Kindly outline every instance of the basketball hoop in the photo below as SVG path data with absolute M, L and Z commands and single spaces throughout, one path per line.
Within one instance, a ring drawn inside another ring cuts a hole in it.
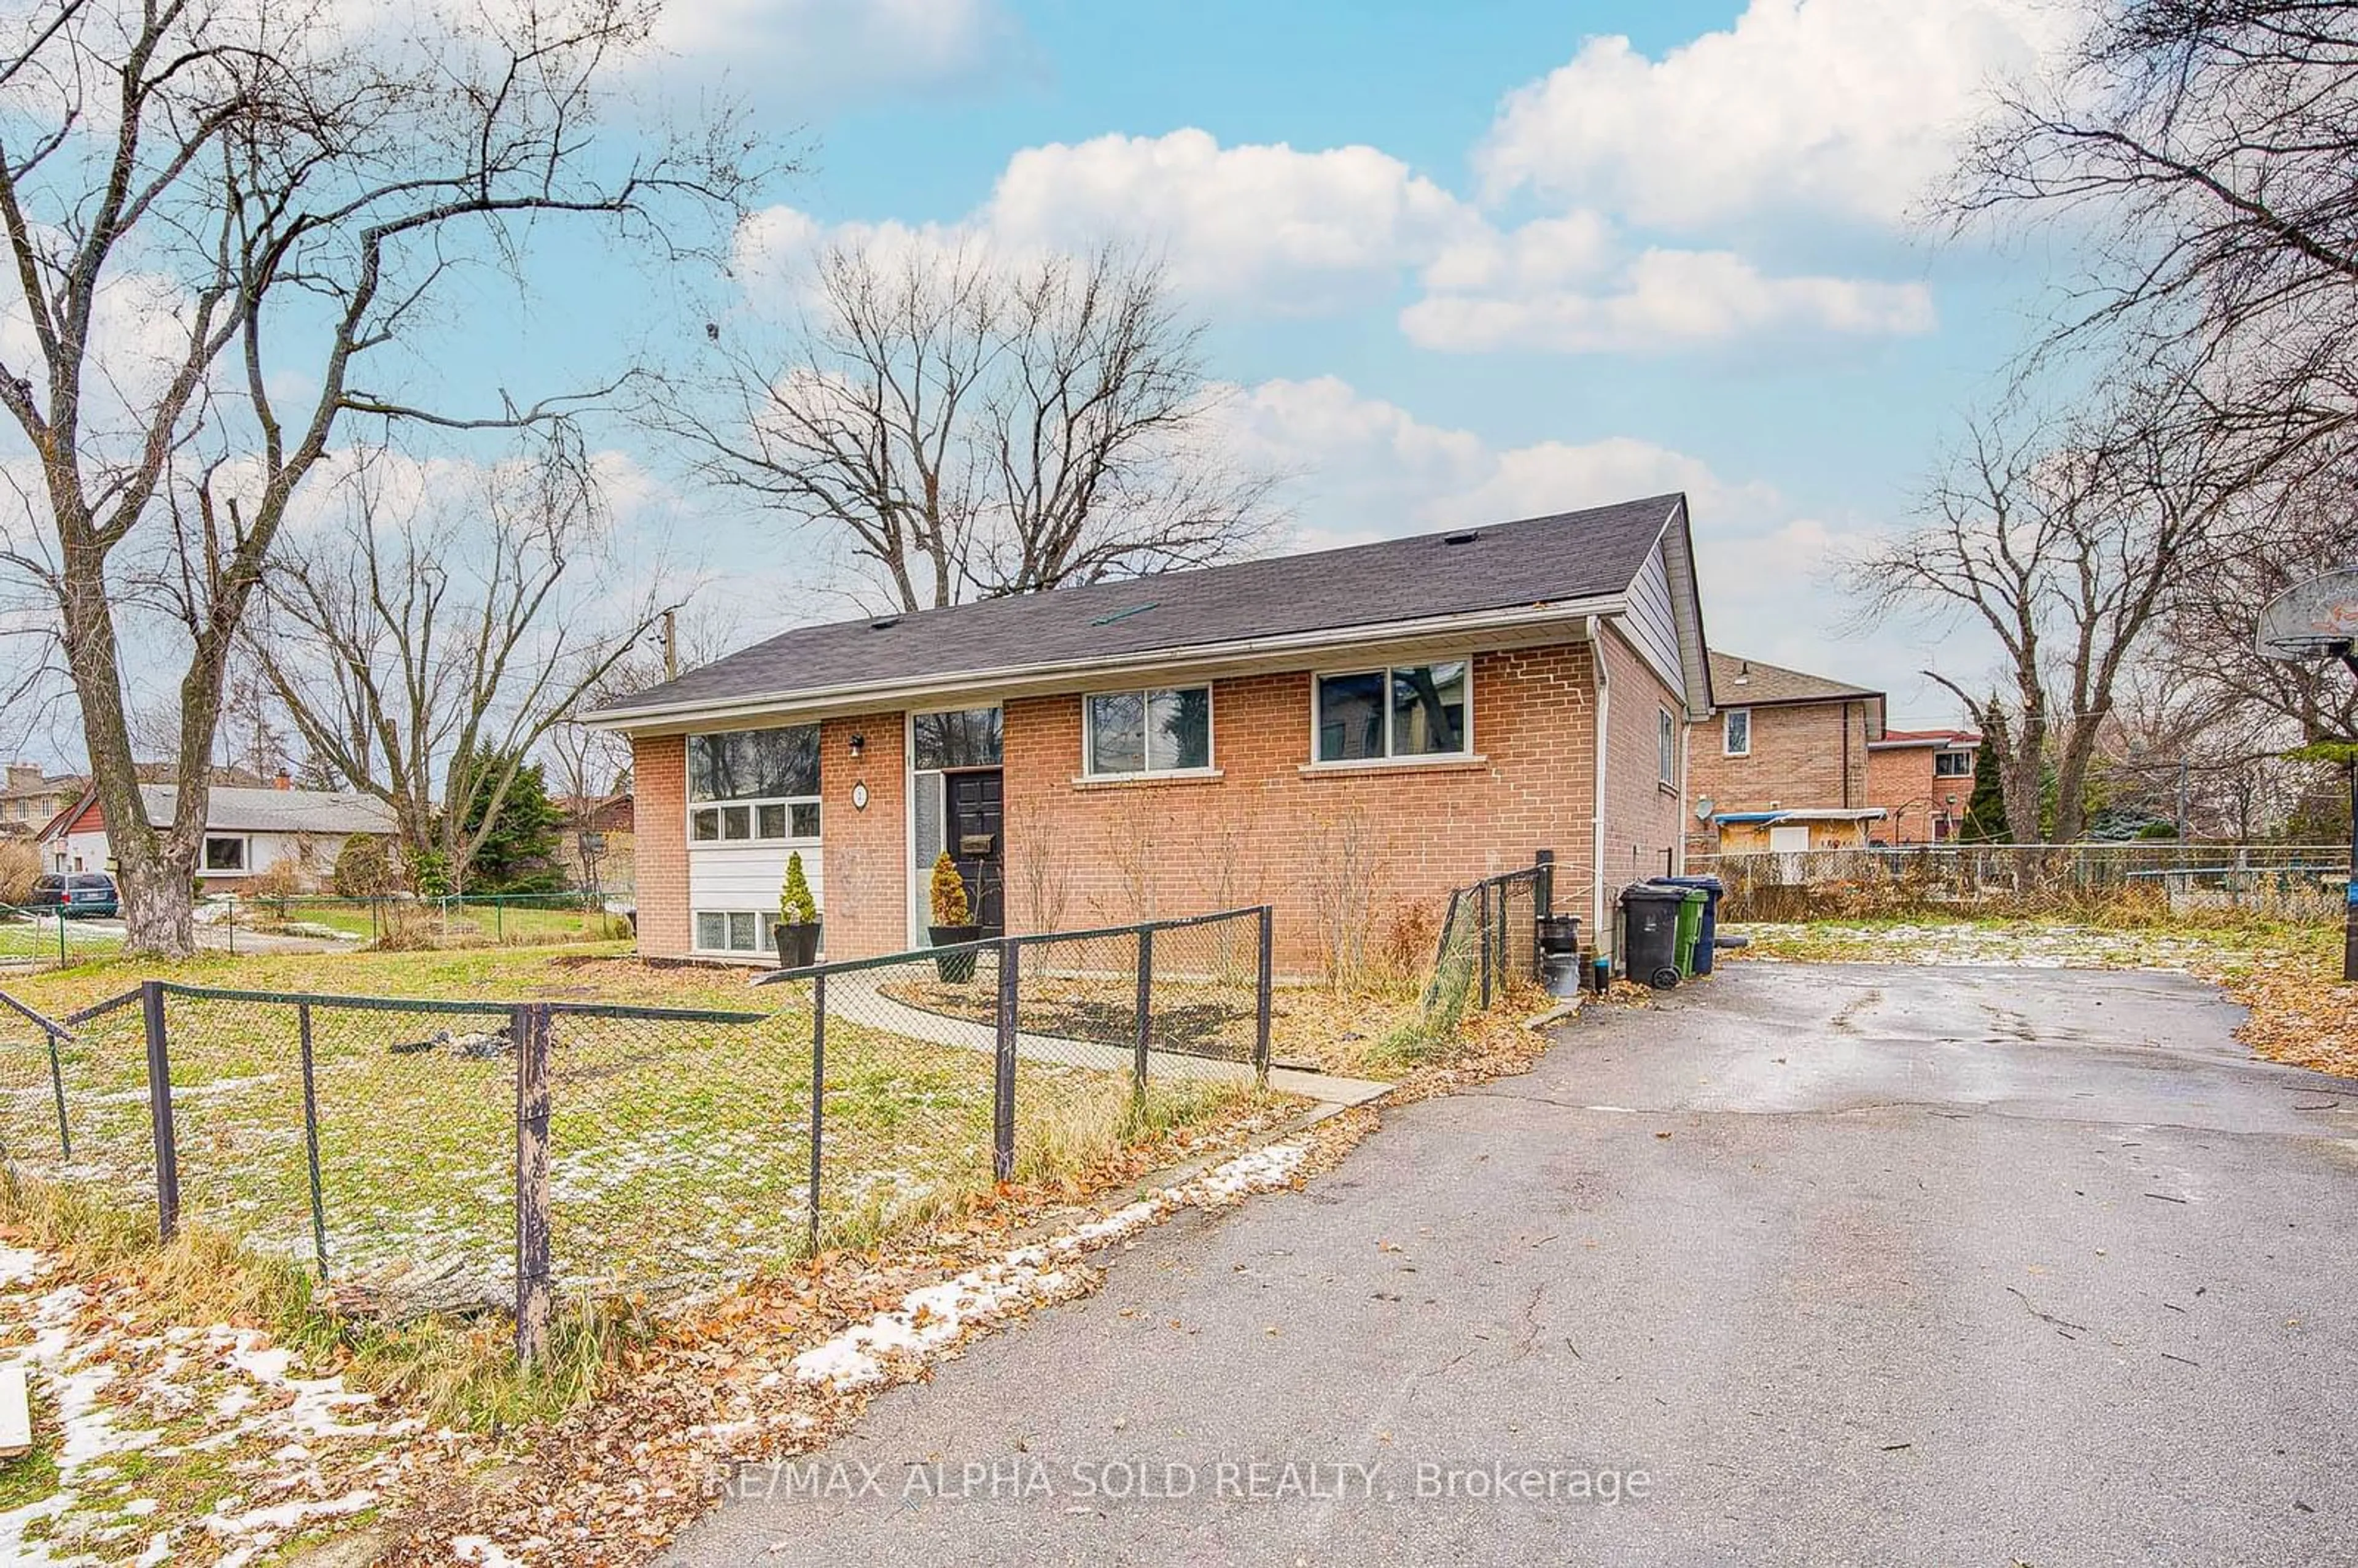
M 2265 657 L 2295 662 L 2338 658 L 2358 676 L 2358 568 L 2326 572 L 2272 599 L 2263 611 L 2256 632 L 2256 649 Z M 2353 871 L 2346 886 L 2343 980 L 2358 983 L 2358 764 L 2348 769 L 2351 805 Z
M 2285 661 L 2306 661 L 2334 657 L 2350 658 L 2353 645 L 2358 645 L 2358 568 L 2343 568 L 2323 574 L 2276 596 L 2264 609 L 2257 627 L 2256 647 L 2264 656 Z

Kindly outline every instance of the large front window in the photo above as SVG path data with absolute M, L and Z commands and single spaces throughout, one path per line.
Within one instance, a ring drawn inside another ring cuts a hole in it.
M 1461 755 L 1470 752 L 1468 726 L 1470 675 L 1466 661 L 1451 662 L 1320 676 L 1316 684 L 1316 758 L 1321 762 Z
M 1211 690 L 1201 686 L 1093 695 L 1087 698 L 1085 773 L 1093 776 L 1141 774 L 1207 769 L 1211 764 Z
M 1937 777 L 1964 777 L 1973 774 L 1975 758 L 1974 752 L 1951 751 L 1936 753 L 1934 773 Z
M 203 848 L 203 871 L 210 872 L 242 872 L 247 870 L 246 858 L 247 844 L 243 837 L 207 837 Z
M 818 726 L 812 724 L 689 736 L 686 746 L 691 842 L 714 845 L 815 841 L 820 835 Z

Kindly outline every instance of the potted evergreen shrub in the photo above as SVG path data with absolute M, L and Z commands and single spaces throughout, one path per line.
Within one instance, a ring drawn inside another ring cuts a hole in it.
M 941 947 L 977 940 L 980 927 L 973 923 L 965 884 L 947 851 L 942 852 L 933 865 L 929 886 L 930 925 L 928 929 L 931 945 Z M 942 982 L 961 984 L 972 981 L 979 954 L 970 949 L 937 957 L 936 962 Z
M 790 854 L 785 869 L 779 906 L 779 918 L 772 929 L 781 968 L 793 969 L 807 967 L 816 961 L 821 931 L 820 914 L 809 887 L 799 850 Z

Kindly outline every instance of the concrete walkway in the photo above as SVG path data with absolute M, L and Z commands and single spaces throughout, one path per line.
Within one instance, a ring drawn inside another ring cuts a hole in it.
M 908 1005 L 885 994 L 886 972 L 871 969 L 828 977 L 827 1016 L 935 1044 L 993 1054 L 998 1047 L 995 1026 Z M 1134 1069 L 1134 1049 L 1022 1031 L 1016 1038 L 1019 1059 L 1127 1075 Z M 1332 1105 L 1355 1105 L 1378 1098 L 1393 1087 L 1389 1083 L 1272 1066 L 1268 1084 L 1273 1090 Z M 1250 1064 L 1173 1052 L 1149 1051 L 1148 1081 L 1175 1079 L 1247 1084 L 1254 1078 Z
M 2077 971 L 1737 964 L 1647 1009 L 1588 1009 L 1531 1074 L 1401 1108 L 1336 1171 L 1223 1214 L 1184 1214 L 1109 1255 L 1102 1290 L 976 1343 L 932 1379 L 892 1390 L 817 1461 L 848 1486 L 779 1489 L 721 1507 L 671 1548 L 671 1568 L 870 1564 L 2358 1564 L 2358 1084 L 2255 1062 L 2230 1037 L 2239 1011 L 2185 977 Z

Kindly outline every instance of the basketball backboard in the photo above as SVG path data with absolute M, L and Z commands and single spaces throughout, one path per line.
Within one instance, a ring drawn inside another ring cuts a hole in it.
M 2321 659 L 2348 654 L 2358 642 L 2358 568 L 2343 568 L 2320 575 L 2275 597 L 2264 610 L 2257 628 L 2257 650 L 2266 656 L 2288 660 Z

